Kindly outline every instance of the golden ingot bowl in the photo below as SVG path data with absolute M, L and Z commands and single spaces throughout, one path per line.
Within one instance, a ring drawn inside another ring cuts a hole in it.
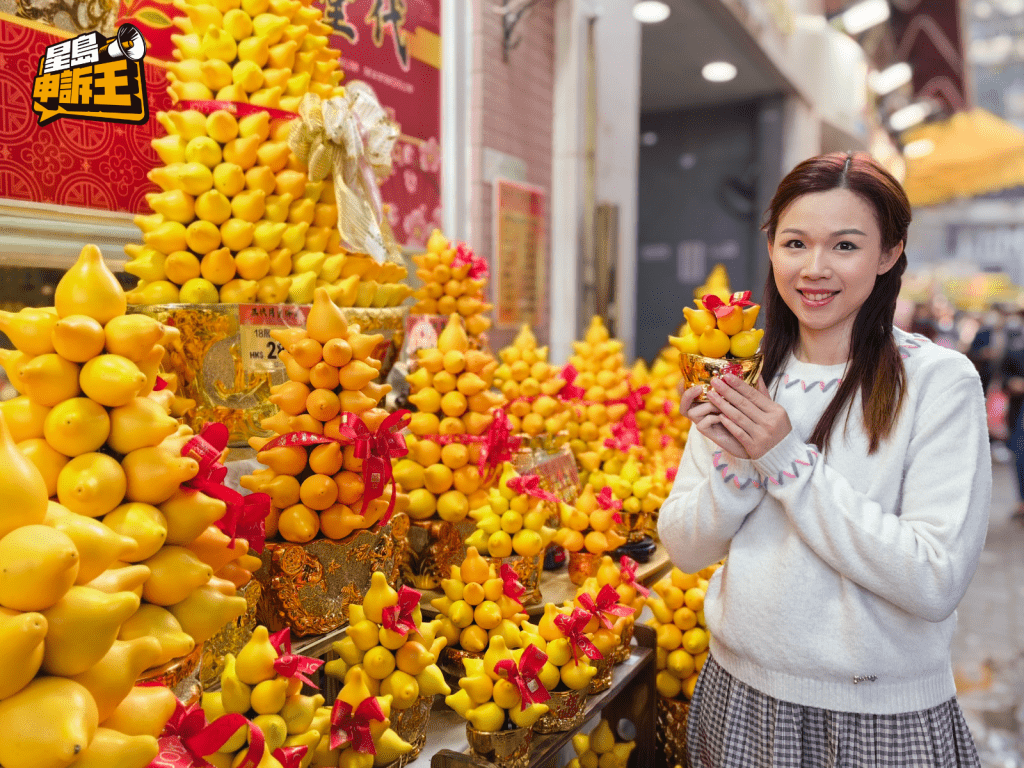
M 410 707 L 403 709 L 398 709 L 392 706 L 390 717 L 391 727 L 403 740 L 412 745 L 412 751 L 401 756 L 396 762 L 391 764 L 394 768 L 401 768 L 414 760 L 421 753 L 426 741 L 426 732 L 433 701 L 433 696 L 419 696 Z
M 236 591 L 237 596 L 246 597 L 247 609 L 246 613 L 222 627 L 216 634 L 205 642 L 202 653 L 201 678 L 204 687 L 208 687 L 218 680 L 223 670 L 225 657 L 229 653 L 237 655 L 248 641 L 258 623 L 256 618 L 257 608 L 262 592 L 262 587 L 258 581 L 253 580 Z
M 763 364 L 763 353 L 758 353 L 748 358 L 712 358 L 690 353 L 680 354 L 680 370 L 687 389 L 696 385 L 701 386 L 702 392 L 694 402 L 707 402 L 707 393 L 712 380 L 730 374 L 741 376 L 746 383 L 756 388 Z
M 138 683 L 148 683 L 161 685 L 171 689 L 177 698 L 186 705 L 190 703 L 198 702 L 203 689 L 200 679 L 200 670 L 203 653 L 203 644 L 199 644 L 187 655 L 170 661 L 160 666 L 144 671 L 138 678 Z
M 483 659 L 483 653 L 468 651 L 452 646 L 445 646 L 439 654 L 438 665 L 446 679 L 453 688 L 457 688 L 458 680 L 466 676 L 464 664 L 464 659 L 469 658 Z
M 591 660 L 591 664 L 596 667 L 597 671 L 595 675 L 591 680 L 587 689 L 588 694 L 593 695 L 604 691 L 611 687 L 612 681 L 612 675 L 613 661 L 611 655 L 607 655 L 600 659 Z
M 498 768 L 528 768 L 530 748 L 534 731 L 529 728 L 519 728 L 496 732 L 478 731 L 467 722 L 467 738 L 471 751 L 477 756 L 492 763 Z
M 602 555 L 589 552 L 585 550 L 581 550 L 568 553 L 568 564 L 567 568 L 570 581 L 577 587 L 582 585 L 586 579 L 596 575 L 601 561 Z
M 583 722 L 585 711 L 585 703 L 588 691 L 585 687 L 578 690 L 556 691 L 551 692 L 551 697 L 546 703 L 550 710 L 538 719 L 532 729 L 537 733 L 545 734 L 569 731 Z
M 690 705 L 688 700 L 669 698 L 658 695 L 657 700 L 656 725 L 656 742 L 658 751 L 662 753 L 666 765 L 688 765 L 686 737 L 687 729 L 687 721 Z
M 618 664 L 628 659 L 631 654 L 631 644 L 634 633 L 635 619 L 627 617 L 623 624 L 622 631 L 620 637 L 620 643 L 611 654 L 611 659 L 613 664 Z

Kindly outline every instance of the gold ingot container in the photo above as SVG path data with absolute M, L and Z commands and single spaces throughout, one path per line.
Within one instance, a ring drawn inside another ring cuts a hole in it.
M 475 755 L 494 764 L 495 768 L 526 768 L 529 764 L 529 753 L 534 731 L 529 728 L 517 728 L 505 731 L 491 732 L 476 730 L 467 722 L 467 737 L 471 751 Z
M 466 671 L 464 665 L 464 659 L 468 658 L 483 659 L 483 653 L 468 651 L 452 646 L 445 646 L 439 654 L 438 665 L 450 686 L 454 689 L 458 689 L 458 680 L 466 676 Z
M 657 748 L 664 756 L 666 764 L 671 766 L 680 765 L 688 765 L 687 748 L 687 721 L 690 705 L 688 700 L 669 698 L 659 695 L 657 699 L 656 724 L 656 742 Z
M 352 603 L 361 603 L 369 588 L 372 574 L 378 570 L 385 574 L 390 585 L 397 586 L 399 573 L 398 550 L 395 539 L 404 533 L 402 516 L 397 516 L 386 525 L 372 530 L 358 530 L 343 540 L 316 539 L 306 544 L 283 542 L 268 542 L 261 557 L 263 564 L 253 577 L 260 583 L 262 593 L 257 609 L 257 621 L 273 632 L 288 625 L 295 636 L 306 636 L 331 632 L 347 623 L 347 606 Z
M 604 691 L 611 687 L 612 681 L 613 661 L 611 655 L 607 655 L 600 659 L 591 660 L 591 664 L 596 667 L 597 671 L 595 675 L 591 680 L 587 689 L 588 694 L 593 695 Z
M 129 306 L 129 312 L 142 313 L 178 328 L 181 343 L 166 351 L 161 370 L 177 376 L 177 395 L 195 400 L 196 406 L 184 414 L 183 420 L 197 432 L 207 423 L 220 422 L 229 428 L 229 447 L 247 447 L 249 437 L 272 437 L 273 433 L 260 427 L 261 420 L 273 415 L 278 409 L 270 400 L 270 387 L 287 381 L 284 365 L 277 356 L 280 346 L 269 337 L 258 337 L 240 323 L 239 304 L 165 304 Z M 358 323 L 364 334 L 382 333 L 382 348 L 374 351 L 383 361 L 378 381 L 385 380 L 403 340 L 405 307 L 376 309 L 343 308 L 350 323 Z M 294 327 L 303 327 L 305 313 L 296 314 L 297 305 L 258 305 L 272 315 L 297 317 Z
M 432 517 L 424 520 L 409 520 L 407 533 L 398 543 L 400 551 L 399 557 L 402 582 L 418 589 L 439 589 L 441 580 L 450 578 L 451 565 L 461 565 L 466 554 L 465 540 L 476 528 L 475 521 L 469 518 L 455 523 Z
M 262 592 L 262 588 L 259 582 L 253 580 L 237 590 L 237 595 L 246 598 L 248 608 L 246 613 L 226 625 L 205 643 L 202 651 L 201 678 L 204 688 L 208 688 L 219 679 L 224 667 L 225 656 L 229 653 L 237 656 L 242 647 L 248 642 L 257 624 L 256 613 Z
M 585 704 L 588 693 L 586 687 L 578 690 L 552 691 L 550 700 L 546 702 L 550 710 L 538 719 L 532 728 L 536 733 L 545 734 L 563 732 L 570 730 L 578 726 L 583 722 L 585 711 Z
M 170 689 L 185 706 L 199 701 L 204 687 L 200 681 L 200 670 L 203 653 L 203 645 L 198 645 L 187 655 L 170 661 L 160 666 L 144 671 L 138 678 L 138 683 L 152 683 L 164 686 Z
M 680 357 L 680 369 L 687 388 L 697 385 L 702 386 L 702 392 L 694 402 L 707 402 L 707 394 L 712 380 L 730 374 L 741 376 L 745 382 L 756 388 L 763 364 L 763 353 L 757 353 L 753 357 L 728 359 L 707 357 L 691 353 L 682 353 Z
M 587 578 L 595 576 L 599 568 L 602 555 L 589 552 L 585 550 L 568 553 L 568 574 L 571 582 L 578 587 L 582 585 Z
M 502 558 L 492 557 L 484 557 L 488 562 L 494 565 L 496 575 L 500 575 L 500 571 L 503 564 L 509 564 L 518 576 L 525 589 L 525 593 L 522 598 L 523 608 L 538 604 L 542 601 L 540 586 L 540 579 L 543 568 L 543 552 L 533 556 L 514 555 Z
M 426 732 L 433 701 L 433 696 L 419 696 L 410 708 L 398 709 L 392 706 L 390 717 L 390 726 L 403 740 L 412 745 L 413 750 L 403 755 L 395 762 L 390 764 L 390 768 L 401 768 L 414 760 L 421 752 L 426 742 Z
M 622 524 L 615 524 L 615 528 L 627 539 L 627 543 L 635 543 L 641 541 L 647 533 L 647 529 L 648 513 L 644 512 L 634 513 L 626 512 L 620 509 L 619 513 L 623 521 Z
M 623 628 L 620 637 L 620 643 L 611 654 L 611 660 L 613 665 L 622 663 L 630 657 L 631 653 L 631 644 L 634 633 L 635 619 L 627 617 L 623 624 Z

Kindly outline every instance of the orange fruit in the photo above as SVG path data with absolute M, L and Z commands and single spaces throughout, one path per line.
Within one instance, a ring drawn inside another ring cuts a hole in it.
M 445 435 L 466 434 L 466 429 L 465 424 L 460 418 L 450 416 L 441 420 L 438 427 L 440 435 Z
M 344 456 L 344 463 L 343 465 L 345 469 L 354 472 L 361 472 L 363 465 L 362 459 L 355 457 L 355 449 L 353 445 L 349 445 L 344 448 L 343 454 Z
M 306 338 L 294 344 L 289 350 L 295 361 L 304 368 L 312 368 L 322 361 L 322 347 L 320 343 L 312 338 Z
M 327 341 L 323 346 L 323 360 L 330 365 L 339 368 L 347 364 L 351 361 L 353 355 L 353 351 L 347 339 L 335 338 Z
M 297 475 L 305 469 L 307 461 L 306 447 L 301 446 L 278 446 L 267 451 L 263 451 L 257 454 L 257 459 L 263 464 L 271 468 L 277 475 Z
M 311 368 L 309 373 L 310 377 L 310 384 L 317 388 L 332 390 L 336 389 L 339 385 L 339 369 L 325 362 L 321 361 Z
M 584 536 L 584 545 L 588 552 L 597 554 L 602 553 L 608 550 L 608 544 L 606 536 L 602 533 L 596 531 L 592 531 Z
M 330 476 L 318 474 L 313 474 L 304 480 L 300 487 L 300 501 L 308 507 L 315 510 L 322 510 L 332 506 L 338 499 L 338 486 Z
M 460 443 L 452 443 L 442 447 L 441 458 L 443 464 L 453 470 L 459 469 L 467 464 L 468 460 L 468 447 Z
M 311 390 L 306 384 L 296 381 L 288 381 L 279 386 L 271 396 L 271 401 L 287 414 L 296 416 L 306 412 L 306 400 Z
M 439 434 L 439 418 L 433 413 L 416 412 L 412 414 L 410 421 L 409 428 L 413 434 L 418 436 Z
M 454 471 L 454 487 L 468 496 L 470 496 L 480 489 L 481 481 L 481 477 L 478 468 L 474 465 L 467 465 L 460 467 Z
M 461 392 L 455 391 L 450 391 L 441 397 L 441 409 L 447 416 L 454 417 L 461 416 L 466 410 L 468 405 L 466 397 Z
M 342 445 L 334 442 L 315 446 L 309 454 L 308 464 L 311 470 L 317 474 L 333 476 L 342 469 L 343 459 Z
M 432 387 L 442 395 L 452 391 L 456 388 L 457 381 L 455 375 L 447 371 L 441 371 L 434 375 L 432 383 Z
M 436 495 L 442 494 L 450 489 L 454 480 L 453 473 L 451 469 L 443 464 L 434 464 L 425 468 L 424 473 L 424 486 L 427 490 Z
M 360 501 L 363 495 L 364 489 L 364 484 L 361 476 L 355 472 L 346 470 L 334 475 L 333 479 L 337 489 L 337 499 L 339 503 L 350 505 Z
M 318 388 L 313 390 L 307 398 L 306 403 L 306 409 L 308 413 L 316 419 L 323 422 L 329 421 L 340 413 L 340 401 L 337 395 L 330 389 L 324 389 Z
M 278 531 L 285 540 L 297 543 L 305 543 L 312 540 L 319 531 L 320 523 L 318 514 L 301 503 L 292 506 L 282 511 L 278 519 Z
M 415 455 L 413 455 L 413 450 L 410 451 L 410 455 L 416 462 L 425 467 L 436 464 L 440 461 L 441 455 L 441 446 L 434 442 L 429 440 L 419 440 L 415 445 L 414 449 Z
M 408 493 L 409 501 L 407 512 L 411 518 L 419 520 L 426 519 L 432 516 L 436 508 L 436 496 L 425 489 L 420 488 L 412 490 Z
M 351 524 L 346 520 L 346 516 L 353 514 L 351 508 L 343 504 L 335 504 L 325 510 L 321 510 L 319 515 L 321 532 L 328 538 L 335 539 L 345 538 L 352 530 Z

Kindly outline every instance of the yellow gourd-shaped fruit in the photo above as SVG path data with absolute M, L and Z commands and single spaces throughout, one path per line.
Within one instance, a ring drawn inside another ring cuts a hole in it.
M 416 700 L 419 695 L 419 687 L 415 677 L 400 670 L 395 670 L 381 682 L 380 691 L 382 695 L 389 695 L 393 697 L 393 707 L 400 710 L 409 708 Z
M 42 438 L 33 438 L 18 442 L 17 446 L 20 452 L 29 459 L 39 471 L 44 480 L 49 497 L 57 494 L 57 482 L 60 472 L 69 460 L 67 456 L 57 451 Z
M 130 565 L 126 563 L 114 563 L 106 570 L 90 581 L 84 583 L 84 585 L 111 594 L 123 591 L 132 592 L 142 598 L 142 586 L 149 577 L 150 573 L 149 568 L 143 565 Z
M 235 655 L 229 653 L 224 656 L 224 667 L 220 676 L 221 690 L 221 705 L 226 713 L 246 713 L 251 707 L 251 687 L 243 683 L 238 679 L 235 668 Z
M 25 394 L 38 403 L 52 407 L 79 394 L 79 366 L 54 353 L 50 353 L 31 358 L 21 366 L 19 373 L 21 382 L 25 389 Z
M 467 352 L 469 348 L 469 340 L 462 322 L 461 316 L 456 313 L 452 313 L 449 317 L 448 322 L 438 338 L 437 349 L 444 353 L 451 351 Z
M 119 640 L 131 640 L 142 637 L 154 637 L 161 644 L 161 654 L 152 666 L 159 666 L 173 659 L 187 655 L 193 650 L 195 643 L 191 636 L 182 631 L 181 625 L 173 615 L 164 608 L 143 603 L 138 610 L 121 625 L 118 635 Z
M 144 397 L 136 397 L 127 403 L 110 411 L 110 430 L 107 440 L 109 447 L 123 455 L 140 448 L 155 446 L 177 430 L 178 424 L 157 401 Z
M 588 663 L 578 664 L 575 659 L 571 659 L 560 667 L 560 675 L 563 683 L 572 690 L 580 690 L 588 686 L 590 681 L 597 672 L 596 667 Z M 586 661 L 585 657 L 581 661 Z
M 98 725 L 98 715 L 96 705 L 88 691 L 78 683 L 58 677 L 39 677 L 12 697 L 0 702 L 0 760 L 6 768 L 65 768 L 76 760 L 92 740 Z
M 2 412 L 0 412 L 0 464 L 3 468 L 0 478 L 0 496 L 4 501 L 0 513 L 0 537 L 5 536 L 19 526 L 43 523 L 47 507 L 47 493 L 46 484 L 38 470 L 18 449 L 11 435 Z
M 495 670 L 495 666 L 499 661 L 506 660 L 514 660 L 511 651 L 506 647 L 503 636 L 497 635 L 491 638 L 487 649 L 484 654 L 484 668 L 487 674 L 495 681 L 502 677 Z
M 99 449 L 107 439 L 110 429 L 110 419 L 107 410 L 88 398 L 76 397 L 59 403 L 48 412 L 44 421 L 43 434 L 48 443 L 56 450 L 68 456 L 76 456 Z
M 151 575 L 143 589 L 143 597 L 148 603 L 164 606 L 171 606 L 184 600 L 200 587 L 208 583 L 213 576 L 213 569 L 198 559 L 194 553 L 182 547 L 165 545 L 155 555 L 143 563 L 151 569 Z
M 488 702 L 470 710 L 466 714 L 467 719 L 476 730 L 488 732 L 500 731 L 504 723 L 505 717 L 505 710 L 493 702 Z
M 379 767 L 390 765 L 396 762 L 399 757 L 412 751 L 413 746 L 404 740 L 392 728 L 385 728 L 382 733 L 374 738 L 375 752 L 373 765 Z M 374 726 L 371 725 L 371 732 Z
M 278 657 L 277 651 L 270 642 L 268 629 L 262 625 L 258 625 L 254 630 L 252 636 L 239 652 L 236 658 L 235 667 L 239 680 L 250 686 L 259 684 L 276 676 L 274 664 Z
M 89 746 L 74 764 L 78 768 L 146 768 L 159 752 L 157 739 L 150 735 L 130 736 L 109 728 L 101 727 L 96 732 Z
M 732 355 L 738 358 L 748 358 L 755 355 L 763 335 L 763 330 L 744 330 L 733 336 L 731 340 L 730 351 Z
M 49 623 L 42 669 L 49 674 L 67 676 L 79 675 L 95 664 L 107 653 L 117 637 L 120 625 L 137 610 L 140 602 L 137 595 L 128 592 L 108 594 L 82 586 L 74 586 L 53 606 L 42 612 Z
M 71 678 L 88 689 L 96 703 L 101 723 L 110 716 L 133 687 L 140 674 L 154 665 L 163 650 L 158 640 L 152 637 L 142 637 L 127 641 L 116 641 L 100 661 L 83 673 Z
M 465 558 L 461 566 L 460 572 L 462 581 L 467 584 L 471 582 L 482 583 L 492 575 L 490 565 L 483 558 L 475 547 L 469 547 Z
M 138 502 L 129 502 L 119 506 L 103 518 L 103 524 L 116 533 L 135 542 L 135 549 L 123 554 L 117 558 L 130 562 L 141 562 L 154 555 L 165 543 L 167 532 L 167 522 L 161 511 L 152 505 Z
M 548 705 L 544 704 L 533 703 L 524 710 L 518 706 L 509 711 L 510 720 L 521 728 L 532 728 L 538 719 L 549 711 Z
M 212 524 L 224 516 L 226 509 L 224 502 L 192 489 L 179 488 L 169 499 L 158 505 L 167 522 L 166 544 L 186 546 L 196 539 Z
M 215 578 L 206 585 L 197 589 L 186 599 L 170 607 L 170 611 L 178 620 L 183 630 L 194 638 L 197 643 L 204 642 L 215 634 L 224 625 L 247 612 L 247 603 L 244 597 L 226 595 L 218 589 L 218 584 L 223 581 Z
M 170 498 L 181 484 L 190 480 L 198 473 L 199 465 L 194 459 L 180 456 L 166 440 L 158 446 L 138 449 L 126 455 L 121 463 L 127 479 L 126 500 L 158 505 Z
M 325 703 L 322 695 L 307 696 L 300 694 L 289 695 L 279 713 L 286 726 L 287 735 L 298 735 L 306 732 L 312 727 L 317 711 Z
M 34 678 L 42 663 L 44 648 L 43 644 L 47 629 L 47 623 L 42 614 L 35 612 L 24 613 L 0 607 L 0 701 L 12 696 L 22 689 Z
M 107 267 L 98 248 L 93 245 L 86 245 L 81 251 L 78 259 L 59 282 L 54 293 L 54 305 L 60 318 L 81 314 L 91 317 L 104 325 L 113 318 L 126 312 L 127 304 L 125 294 L 116 278 Z
M 371 577 L 371 585 L 363 601 L 363 609 L 367 619 L 378 624 L 382 624 L 384 608 L 396 605 L 398 601 L 397 592 L 387 583 L 387 579 L 383 572 L 375 571 Z
M 348 334 L 348 323 L 342 311 L 332 302 L 326 288 L 316 288 L 313 293 L 313 303 L 308 316 L 306 327 L 309 336 L 322 344 L 334 338 L 346 338 Z
M 65 465 L 58 476 L 57 489 L 57 497 L 62 505 L 73 512 L 90 517 L 100 517 L 110 512 L 119 505 L 125 495 L 126 479 L 120 464 L 110 456 L 100 453 L 87 453 L 76 457 Z
M 104 721 L 104 727 L 129 735 L 159 737 L 178 704 L 172 690 L 162 686 L 135 686 L 128 694 L 115 710 L 113 714 Z
M 160 323 L 147 315 L 139 314 L 117 316 L 110 320 L 104 328 L 106 351 L 111 354 L 119 355 L 133 361 L 139 361 L 163 338 L 164 330 Z
M 132 539 L 118 534 L 100 521 L 72 512 L 59 503 L 49 502 L 44 523 L 68 536 L 73 543 L 78 555 L 78 569 L 76 583 L 84 584 L 95 578 L 118 560 L 128 556 L 136 550 L 136 542 Z
M 4 370 L 10 383 L 18 392 L 23 394 L 27 392 L 27 387 L 21 376 L 21 370 L 24 365 L 32 359 L 32 356 L 16 350 L 11 350 L 0 348 L 0 365 Z
M 5 333 L 17 349 L 26 354 L 35 356 L 53 352 L 52 331 L 59 318 L 51 308 L 25 308 L 16 313 L 0 310 L 0 332 Z
M 74 585 L 79 569 L 79 556 L 73 541 L 65 534 L 48 526 L 40 524 L 20 527 L 0 539 L 0 606 L 21 611 L 42 611 L 55 604 Z
M 43 437 L 45 420 L 51 409 L 46 406 L 34 403 L 28 396 L 22 395 L 0 403 L 0 413 L 5 419 L 13 440 L 18 443 L 31 439 Z
M 289 682 L 288 678 L 276 677 L 262 682 L 252 687 L 250 708 L 258 714 L 277 714 L 285 704 Z
M 615 744 L 615 739 L 609 724 L 607 720 L 602 719 L 594 730 L 590 734 L 589 744 L 591 749 L 598 754 L 604 754 L 610 752 Z
M 348 671 L 345 677 L 344 685 L 339 693 L 337 698 L 348 703 L 355 711 L 365 699 L 370 697 L 371 693 L 367 685 L 367 680 L 365 672 L 360 667 L 354 667 Z

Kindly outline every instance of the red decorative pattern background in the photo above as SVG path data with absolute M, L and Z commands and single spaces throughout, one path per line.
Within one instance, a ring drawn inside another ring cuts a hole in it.
M 141 126 L 62 118 L 40 128 L 31 103 L 33 77 L 45 47 L 70 35 L 46 32 L 6 19 L 0 20 L 0 197 L 28 201 L 135 213 L 150 212 L 144 196 L 159 189 L 146 178 L 146 173 L 157 164 L 158 158 L 150 146 L 150 139 L 165 133 L 155 117 L 158 111 L 171 109 L 165 69 L 151 65 L 145 67 L 151 119 Z

